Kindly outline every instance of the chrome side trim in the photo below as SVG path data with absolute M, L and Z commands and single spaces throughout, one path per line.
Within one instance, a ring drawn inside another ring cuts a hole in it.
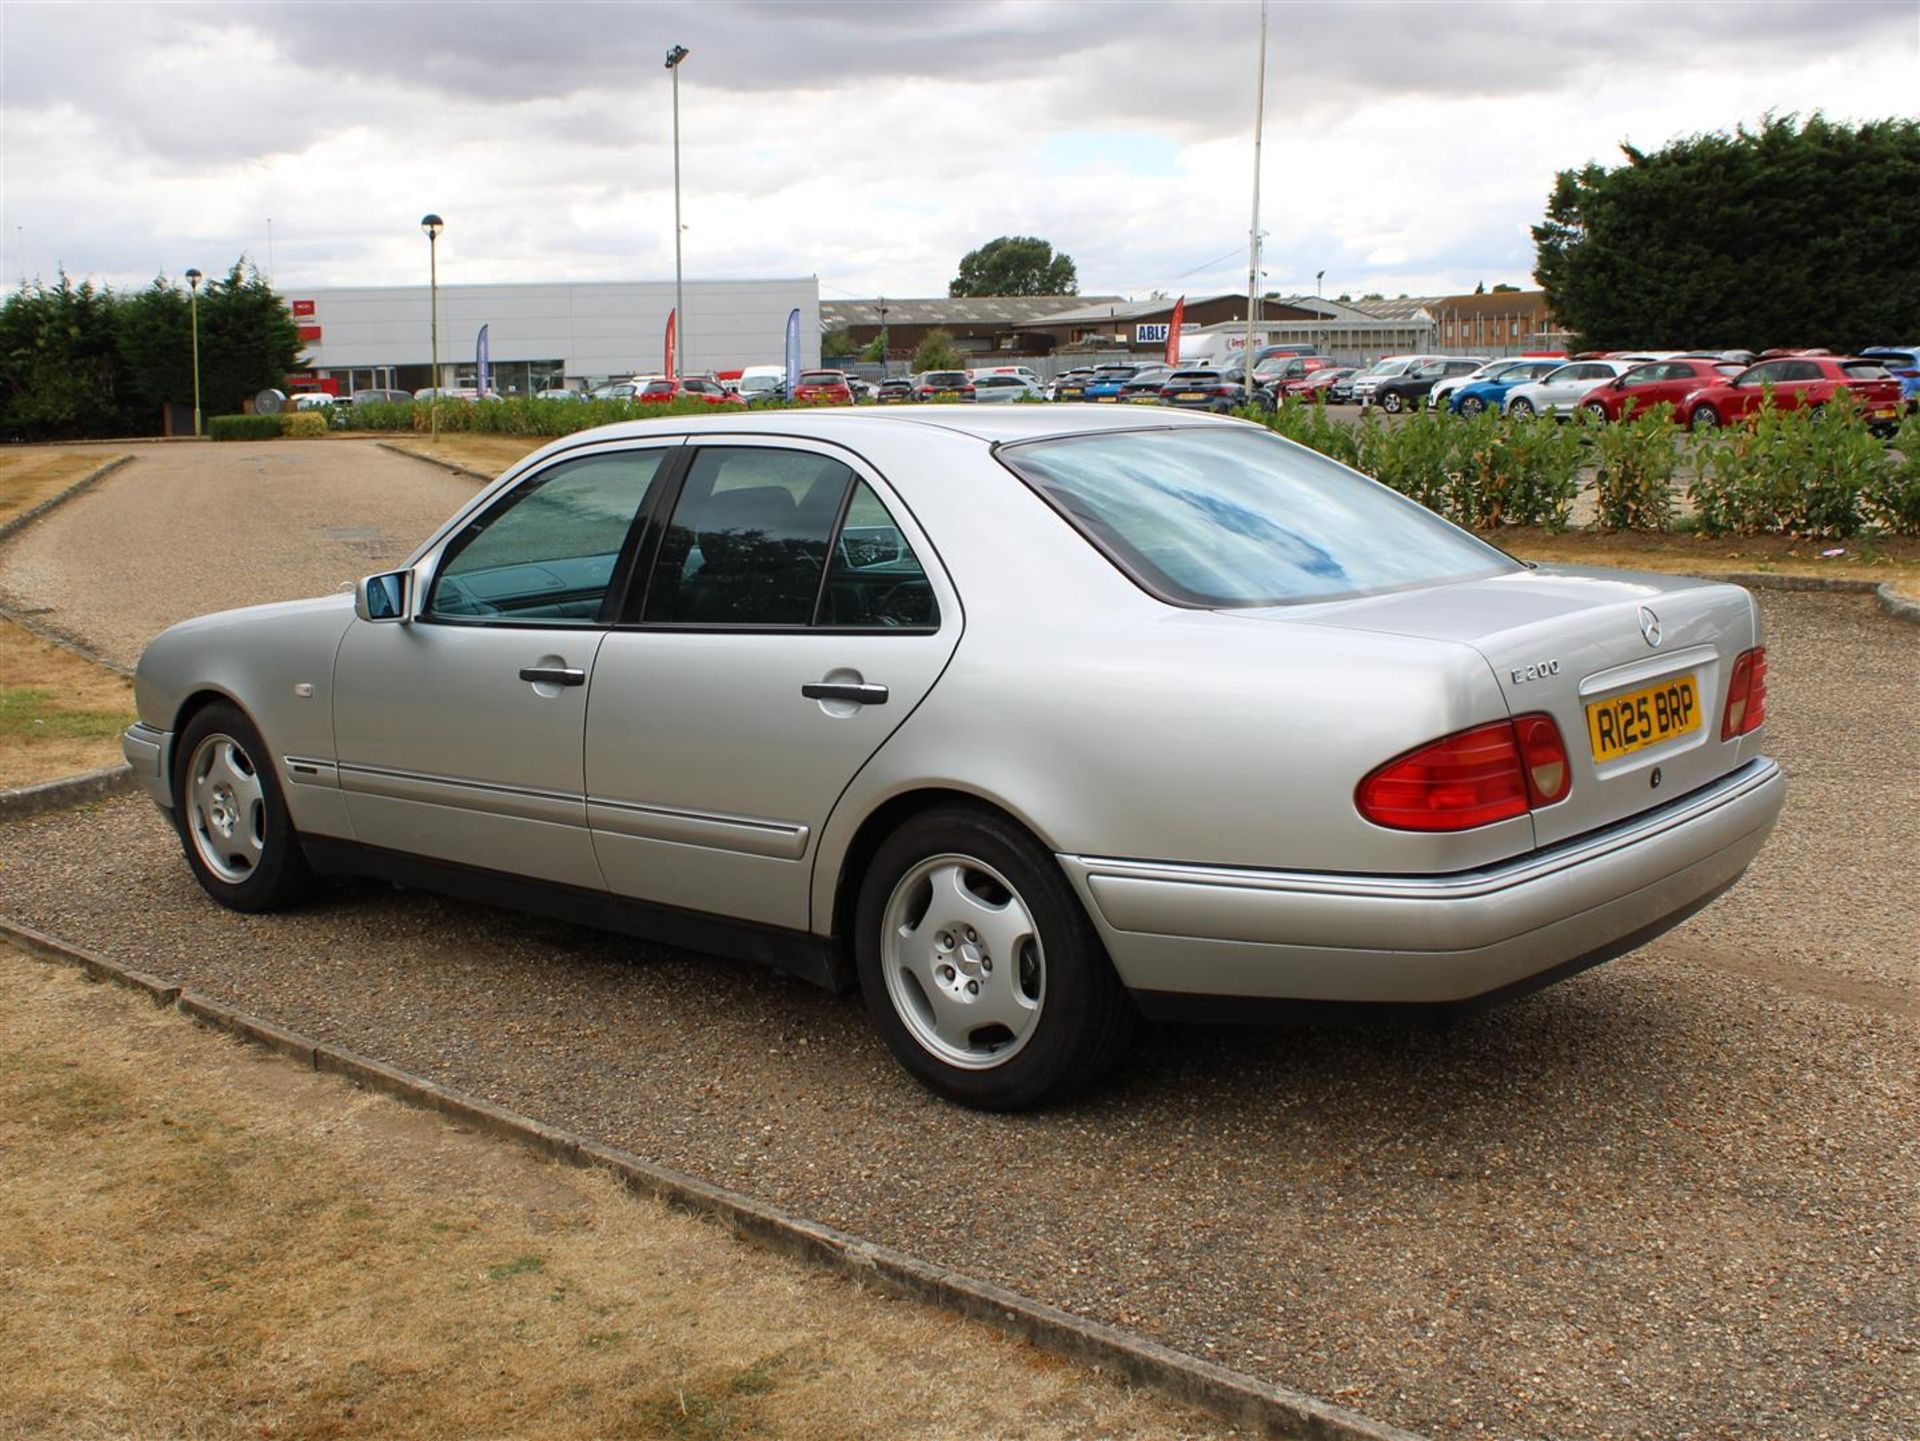
M 805 855 L 811 834 L 808 825 L 750 817 L 728 816 L 590 797 L 587 801 L 588 824 L 592 830 L 638 838 L 795 861 Z
M 349 792 L 577 827 L 582 823 L 584 799 L 580 794 L 568 794 L 466 779 L 341 763 L 336 766 L 339 787 Z
M 1066 855 L 1061 858 L 1093 876 L 1188 884 L 1272 893 L 1373 899 L 1458 900 L 1495 894 L 1586 863 L 1677 828 L 1773 783 L 1780 776 L 1777 762 L 1760 756 L 1727 776 L 1660 809 L 1507 863 L 1453 875 L 1375 875 L 1263 870 Z
M 310 785 L 338 789 L 340 785 L 339 769 L 333 762 L 305 757 L 289 755 L 282 758 L 285 770 L 293 784 Z

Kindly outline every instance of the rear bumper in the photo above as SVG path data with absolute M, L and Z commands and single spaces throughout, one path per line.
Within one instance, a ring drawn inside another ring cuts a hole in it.
M 123 756 L 156 804 L 169 812 L 172 808 L 172 797 L 169 777 L 172 734 L 147 725 L 143 722 L 136 722 L 122 736 Z
M 1736 881 L 1770 835 L 1784 800 L 1784 778 L 1775 762 L 1761 757 L 1709 786 L 1628 821 L 1485 870 L 1438 876 L 1346 875 L 1177 865 L 1069 855 L 1059 858 L 1105 942 L 1123 981 L 1150 1012 L 1180 1013 L 1182 999 L 1445 1005 L 1522 989 L 1634 948 L 1685 918 Z

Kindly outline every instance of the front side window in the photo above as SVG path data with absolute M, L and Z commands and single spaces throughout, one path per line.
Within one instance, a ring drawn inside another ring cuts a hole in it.
M 1171 603 L 1196 607 L 1237 607 L 1300 603 L 1517 571 L 1520 564 L 1414 503 L 1323 457 L 1257 431 L 1184 429 L 1070 437 L 1001 447 L 999 457 L 1141 587 Z
M 647 589 L 642 619 L 645 623 L 767 627 L 808 625 L 812 619 L 834 527 L 854 473 L 838 460 L 806 451 L 764 448 L 708 446 L 696 454 L 664 534 Z
M 449 544 L 423 614 L 430 619 L 470 623 L 509 622 L 570 625 L 597 624 L 620 553 L 658 475 L 664 452 L 653 449 L 588 457 L 558 463 L 519 483 L 502 502 L 465 527 Z

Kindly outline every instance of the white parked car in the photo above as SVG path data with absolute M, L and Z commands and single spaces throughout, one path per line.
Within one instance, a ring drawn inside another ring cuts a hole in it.
M 1045 400 L 1045 394 L 1039 383 L 1029 376 L 1010 374 L 976 373 L 974 378 L 975 398 L 977 403 L 1008 403 L 1024 399 Z
M 308 392 L 297 394 L 293 398 L 293 408 L 297 411 L 316 410 L 320 409 L 329 410 L 336 404 L 336 396 L 323 392 Z
M 1604 359 L 1576 361 L 1562 365 L 1539 379 L 1515 387 L 1504 397 L 1503 406 L 1506 415 L 1524 418 L 1539 415 L 1568 415 L 1574 411 L 1583 397 L 1596 386 L 1616 378 L 1640 362 L 1629 360 Z
M 1530 990 L 1643 944 L 1732 885 L 1768 838 L 1785 789 L 1764 749 L 1766 662 L 1761 615 L 1740 587 L 1692 578 L 1527 566 L 1369 479 L 1254 425 L 1174 410 L 1020 405 L 713 413 L 603 427 L 553 442 L 468 501 L 403 565 L 337 594 L 192 619 L 162 632 L 140 657 L 126 758 L 175 827 L 193 876 L 222 905 L 262 913 L 312 895 L 322 873 L 372 875 L 781 966 L 833 988 L 859 986 L 878 1032 L 906 1068 L 939 1093 L 969 1105 L 1012 1109 L 1090 1084 L 1119 1059 L 1134 1015 L 1250 1020 L 1269 1009 L 1484 1002 Z M 276 923 L 259 920 L 239 945 L 276 945 Z

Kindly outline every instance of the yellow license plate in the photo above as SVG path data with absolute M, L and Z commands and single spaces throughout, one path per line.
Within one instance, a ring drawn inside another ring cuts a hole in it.
M 1179 392 L 1176 399 L 1187 400 L 1202 399 L 1206 397 L 1203 392 Z
M 1127 403 L 1140 404 L 1148 404 L 1157 403 L 1159 398 L 1157 395 L 1142 394 L 1125 398 Z
M 1692 676 L 1679 676 L 1615 697 L 1587 705 L 1586 714 L 1592 755 L 1597 764 L 1610 761 L 1699 729 L 1702 723 L 1695 682 Z
M 1896 408 L 1892 407 L 1886 407 L 1882 408 L 1877 408 L 1872 412 L 1876 418 L 1892 418 L 1896 413 Z
M 1117 397 L 1112 395 L 1108 395 L 1095 398 L 1096 403 L 1116 403 Z

